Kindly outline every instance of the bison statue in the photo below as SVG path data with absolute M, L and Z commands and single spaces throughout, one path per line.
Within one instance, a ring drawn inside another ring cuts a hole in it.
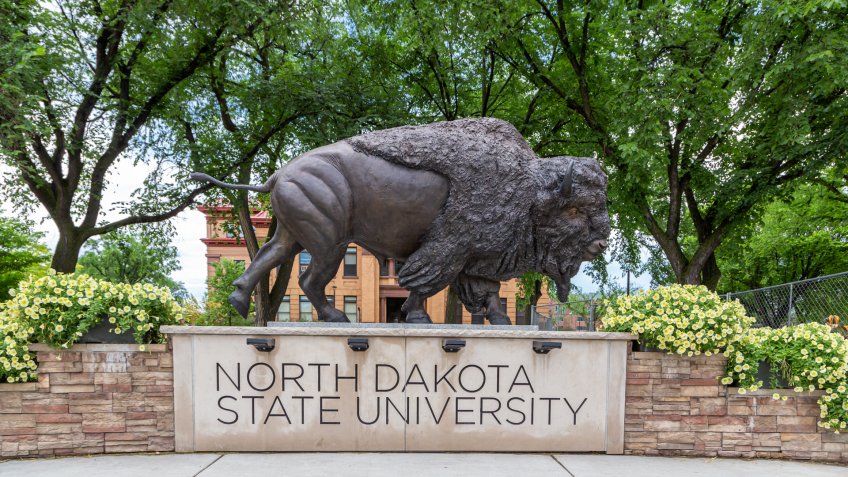
M 324 289 L 336 273 L 349 243 L 356 243 L 381 259 L 395 258 L 406 262 L 399 272 L 399 284 L 411 293 L 402 308 L 408 323 L 430 323 L 423 301 L 449 285 L 455 288 L 462 303 L 472 312 L 484 311 L 491 324 L 511 324 L 498 296 L 500 282 L 535 270 L 553 278 L 559 300 L 566 300 L 572 279 L 582 262 L 594 258 L 605 250 L 610 229 L 607 207 L 607 178 L 595 159 L 565 156 L 539 159 L 512 124 L 491 117 L 394 128 L 368 133 L 315 149 L 290 161 L 260 186 L 224 183 L 205 174 L 193 173 L 190 177 L 228 188 L 268 193 L 278 226 L 272 238 L 263 245 L 246 271 L 235 282 L 229 301 L 243 316 L 247 314 L 251 292 L 262 277 L 306 248 L 313 260 L 300 277 L 300 284 L 322 321 L 348 321 L 345 314 L 328 303 Z

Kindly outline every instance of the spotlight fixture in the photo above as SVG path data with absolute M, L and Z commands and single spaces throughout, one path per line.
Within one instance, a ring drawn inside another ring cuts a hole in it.
M 444 339 L 443 342 L 442 347 L 445 352 L 451 353 L 455 353 L 459 351 L 466 346 L 466 340 L 456 339 Z
M 247 338 L 246 343 L 248 345 L 254 346 L 258 351 L 263 352 L 269 352 L 275 349 L 275 338 Z
M 352 338 L 348 338 L 348 345 L 353 351 L 358 352 L 366 351 L 369 347 L 368 338 L 354 337 L 350 337 Z
M 545 354 L 549 353 L 553 349 L 562 349 L 562 342 L 542 341 L 533 341 L 533 350 L 538 354 Z

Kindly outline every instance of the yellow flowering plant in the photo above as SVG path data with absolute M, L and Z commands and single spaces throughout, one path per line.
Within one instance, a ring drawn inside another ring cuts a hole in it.
M 669 285 L 650 290 L 643 290 L 633 295 L 620 296 L 607 302 L 607 312 L 603 319 L 603 330 L 629 332 L 637 335 L 640 343 L 673 353 L 691 356 L 703 353 L 708 356 L 726 351 L 753 324 L 754 319 L 747 316 L 744 307 L 737 301 L 724 301 L 720 296 L 703 286 L 685 285 Z
M 777 370 L 796 392 L 821 390 L 825 392 L 818 402 L 821 410 L 819 426 L 837 431 L 845 430 L 848 425 L 848 342 L 840 334 L 832 332 L 829 325 L 818 323 L 807 323 L 778 329 L 766 328 L 753 329 L 739 341 L 730 353 L 726 375 L 720 380 L 724 384 L 736 383 L 741 394 L 765 387 L 777 388 L 777 376 L 772 375 L 769 383 L 765 383 L 757 377 L 759 367 L 768 362 L 772 370 Z M 787 399 L 780 393 L 774 393 L 773 399 Z
M 0 304 L 0 382 L 4 379 L 9 382 L 33 380 L 35 376 L 36 365 L 26 346 L 34 342 L 44 343 L 56 348 L 66 348 L 78 340 L 91 328 L 105 321 L 109 323 L 110 331 L 118 334 L 130 331 L 138 344 L 164 342 L 164 337 L 159 331 L 159 325 L 178 324 L 182 321 L 182 307 L 172 296 L 169 289 L 148 284 L 135 284 L 113 283 L 81 274 L 57 274 L 51 270 L 49 274 L 38 278 L 31 277 L 9 292 L 13 298 Z
M 34 355 L 30 353 L 28 348 L 29 336 L 35 331 L 24 326 L 18 322 L 5 319 L 5 315 L 0 312 L 0 382 L 26 382 L 36 379 L 37 364 L 34 360 Z

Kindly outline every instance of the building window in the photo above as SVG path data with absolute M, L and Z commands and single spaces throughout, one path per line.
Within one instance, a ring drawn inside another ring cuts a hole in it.
M 398 260 L 394 260 L 394 276 L 399 276 L 400 272 L 405 264 L 405 262 L 403 261 Z
M 502 311 L 506 314 L 508 309 L 507 306 L 507 298 L 500 298 L 500 302 Z
M 312 305 L 309 300 L 307 296 L 301 295 L 299 299 L 299 321 L 303 322 L 307 322 L 312 321 Z
M 290 305 L 291 307 L 290 298 L 287 294 L 283 298 L 278 311 L 277 321 L 285 322 L 289 322 L 291 320 Z
M 357 322 L 357 296 L 344 296 L 344 312 L 349 320 L 352 322 Z
M 389 265 L 390 267 L 390 259 L 385 259 L 380 262 L 380 276 L 382 277 L 386 277 L 390 276 Z
M 234 260 L 234 263 L 242 265 L 244 268 L 245 260 Z
M 335 297 L 333 296 L 327 296 L 327 301 L 330 306 L 334 308 L 335 308 Z
M 348 247 L 345 254 L 344 261 L 344 269 L 343 273 L 345 277 L 353 277 L 357 276 L 357 251 L 355 247 Z
M 304 250 L 299 255 L 299 275 L 303 274 L 308 266 L 311 262 L 311 254 Z

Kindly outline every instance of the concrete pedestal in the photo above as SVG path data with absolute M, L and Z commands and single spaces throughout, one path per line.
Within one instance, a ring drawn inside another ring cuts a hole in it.
M 621 333 L 541 332 L 528 327 L 478 327 L 458 325 L 343 325 L 317 324 L 258 328 L 210 327 L 162 327 L 173 338 L 176 450 L 181 451 L 470 451 L 623 452 L 624 411 L 627 341 L 634 337 Z M 464 347 L 453 353 L 443 349 L 446 340 L 464 340 Z M 261 351 L 263 340 L 256 345 L 247 344 L 249 339 L 273 340 L 273 350 Z M 543 354 L 533 348 L 548 347 L 551 342 L 562 345 Z M 367 339 L 367 350 L 355 351 L 357 347 L 356 339 Z

